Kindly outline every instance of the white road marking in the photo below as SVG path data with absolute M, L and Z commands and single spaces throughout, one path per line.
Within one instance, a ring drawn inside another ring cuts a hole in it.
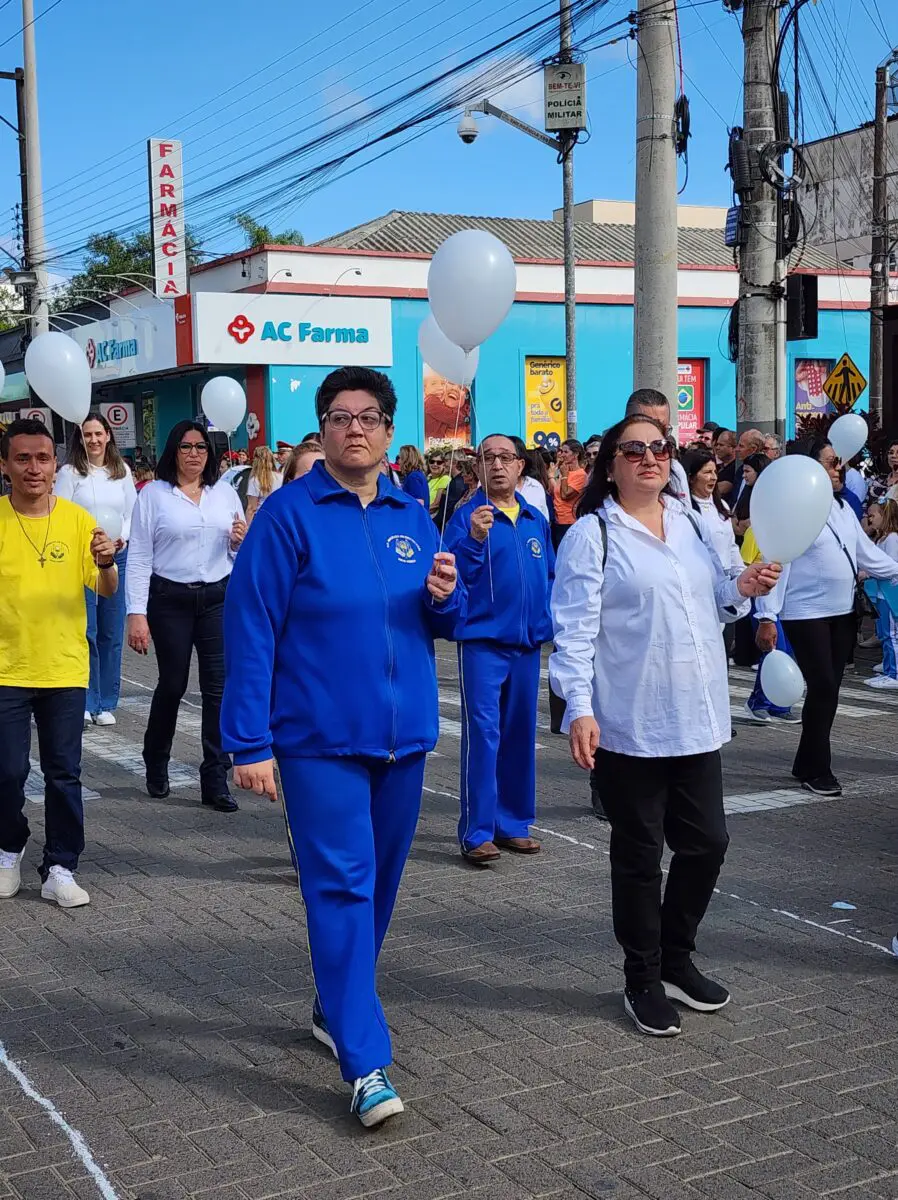
M 130 684 L 144 691 L 150 692 L 154 692 L 155 688 L 138 681 L 122 676 L 122 681 Z M 200 710 L 202 708 L 201 704 L 197 704 L 186 699 L 182 699 L 181 704 Z M 120 704 L 123 702 L 120 699 Z
M 17 1082 L 27 1096 L 45 1110 L 53 1123 L 63 1131 L 71 1146 L 74 1155 L 83 1165 L 94 1181 L 103 1200 L 120 1200 L 110 1181 L 94 1158 L 82 1134 L 70 1125 L 51 1101 L 38 1092 L 28 1077 L 15 1061 L 10 1058 L 2 1042 L 0 1042 L 0 1063 Z
M 43 805 L 45 800 L 45 785 L 43 776 L 38 762 L 32 758 L 30 762 L 30 772 L 24 788 L 26 800 L 38 805 Z M 82 800 L 95 800 L 100 798 L 99 793 L 82 786 Z
M 118 734 L 113 734 L 104 729 L 85 731 L 83 745 L 86 752 L 95 756 L 143 779 L 145 777 L 146 769 L 139 744 Z M 169 762 L 169 779 L 172 789 L 197 787 L 199 783 L 199 774 L 196 769 L 173 759 Z

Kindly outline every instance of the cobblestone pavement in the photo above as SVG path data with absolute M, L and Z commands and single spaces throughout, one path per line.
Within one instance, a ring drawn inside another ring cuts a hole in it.
M 849 680 L 837 724 L 837 770 L 847 787 L 843 801 L 812 801 L 792 787 L 788 768 L 797 730 L 739 725 L 739 737 L 725 752 L 732 842 L 718 895 L 700 935 L 700 961 L 733 988 L 734 1004 L 713 1017 L 685 1014 L 682 1038 L 658 1042 L 638 1036 L 622 1013 L 620 957 L 611 931 L 606 829 L 589 814 L 585 779 L 569 761 L 565 741 L 539 729 L 540 855 L 477 873 L 460 861 L 454 841 L 459 713 L 452 654 L 441 652 L 443 736 L 429 767 L 424 812 L 382 963 L 381 989 L 396 1043 L 394 1077 L 408 1110 L 378 1133 L 365 1133 L 348 1116 L 348 1096 L 329 1057 L 308 1034 L 312 986 L 301 910 L 278 809 L 254 797 L 241 797 L 241 813 L 227 817 L 200 808 L 196 783 L 199 696 L 189 693 L 176 746 L 175 790 L 167 802 L 149 800 L 141 789 L 139 747 L 155 667 L 128 655 L 119 725 L 86 735 L 87 844 L 80 877 L 93 895 L 89 908 L 64 913 L 40 900 L 35 871 L 43 809 L 27 804 L 36 837 L 26 853 L 25 888 L 0 915 L 0 1038 L 14 1066 L 0 1071 L 0 1196 L 31 1200 L 185 1200 L 341 1200 L 378 1195 L 398 1200 L 467 1196 L 504 1200 L 534 1197 L 693 1200 L 801 1200 L 815 1196 L 898 1197 L 898 1068 L 895 1064 L 898 964 L 884 951 L 895 931 L 898 701 Z M 732 696 L 737 712 L 750 685 L 749 673 L 733 673 Z

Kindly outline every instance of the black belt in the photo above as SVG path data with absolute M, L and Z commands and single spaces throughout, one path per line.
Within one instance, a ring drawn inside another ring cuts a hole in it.
M 196 591 L 208 588 L 221 588 L 227 585 L 229 575 L 216 581 L 210 582 L 201 581 L 185 583 L 171 580 L 155 574 L 151 576 L 150 585 L 151 590 L 175 592 L 180 591 Z

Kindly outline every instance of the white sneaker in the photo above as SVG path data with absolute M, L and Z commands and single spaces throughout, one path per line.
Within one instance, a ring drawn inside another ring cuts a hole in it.
M 90 725 L 93 721 L 93 717 L 89 710 L 85 710 L 84 717 L 84 725 Z
M 882 674 L 864 681 L 871 689 L 880 690 L 898 690 L 898 679 Z
M 71 908 L 87 905 L 90 901 L 89 893 L 75 882 L 72 872 L 55 864 L 50 869 L 49 876 L 42 886 L 41 893 L 42 898 L 56 902 L 61 908 Z
M 884 666 L 881 662 L 874 665 L 873 670 L 874 674 L 882 675 L 884 672 Z
M 112 712 L 106 711 L 102 711 L 95 716 L 94 715 L 93 721 L 96 726 L 116 726 L 116 719 Z
M 12 898 L 19 892 L 21 884 L 21 871 L 20 867 L 23 851 L 19 853 L 0 851 L 0 898 Z

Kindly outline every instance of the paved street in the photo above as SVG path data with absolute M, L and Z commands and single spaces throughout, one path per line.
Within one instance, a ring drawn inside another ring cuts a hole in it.
M 142 791 L 139 751 L 154 666 L 126 652 L 124 703 L 117 728 L 86 735 L 87 841 L 80 877 L 93 896 L 89 908 L 66 913 L 39 900 L 36 842 L 26 852 L 25 891 L 3 905 L 0 923 L 0 1041 L 23 1075 L 0 1069 L 0 1195 L 27 1200 L 185 1200 L 341 1200 L 381 1194 L 393 1200 L 432 1200 L 453 1196 L 708 1200 L 898 1197 L 897 962 L 884 951 L 897 927 L 898 695 L 872 694 L 859 683 L 874 661 L 865 651 L 844 691 L 834 746 L 845 798 L 823 803 L 794 790 L 788 772 L 797 729 L 739 725 L 738 739 L 724 752 L 732 844 L 717 897 L 701 933 L 701 959 L 733 989 L 734 1003 L 716 1016 L 684 1015 L 684 1036 L 662 1043 L 639 1037 L 622 1013 L 620 956 L 611 931 L 606 828 L 590 816 L 586 778 L 570 763 L 565 740 L 539 730 L 540 855 L 478 873 L 461 862 L 455 844 L 459 704 L 451 651 L 441 651 L 443 737 L 430 766 L 422 820 L 382 963 L 381 990 L 395 1039 L 397 1084 L 408 1112 L 372 1135 L 357 1127 L 333 1063 L 307 1032 L 313 991 L 300 905 L 278 808 L 246 796 L 236 816 L 214 814 L 198 806 L 198 694 L 184 708 L 170 800 L 150 801 Z M 751 687 L 750 672 L 731 674 L 735 710 Z M 43 815 L 36 788 L 27 812 L 39 837 Z

